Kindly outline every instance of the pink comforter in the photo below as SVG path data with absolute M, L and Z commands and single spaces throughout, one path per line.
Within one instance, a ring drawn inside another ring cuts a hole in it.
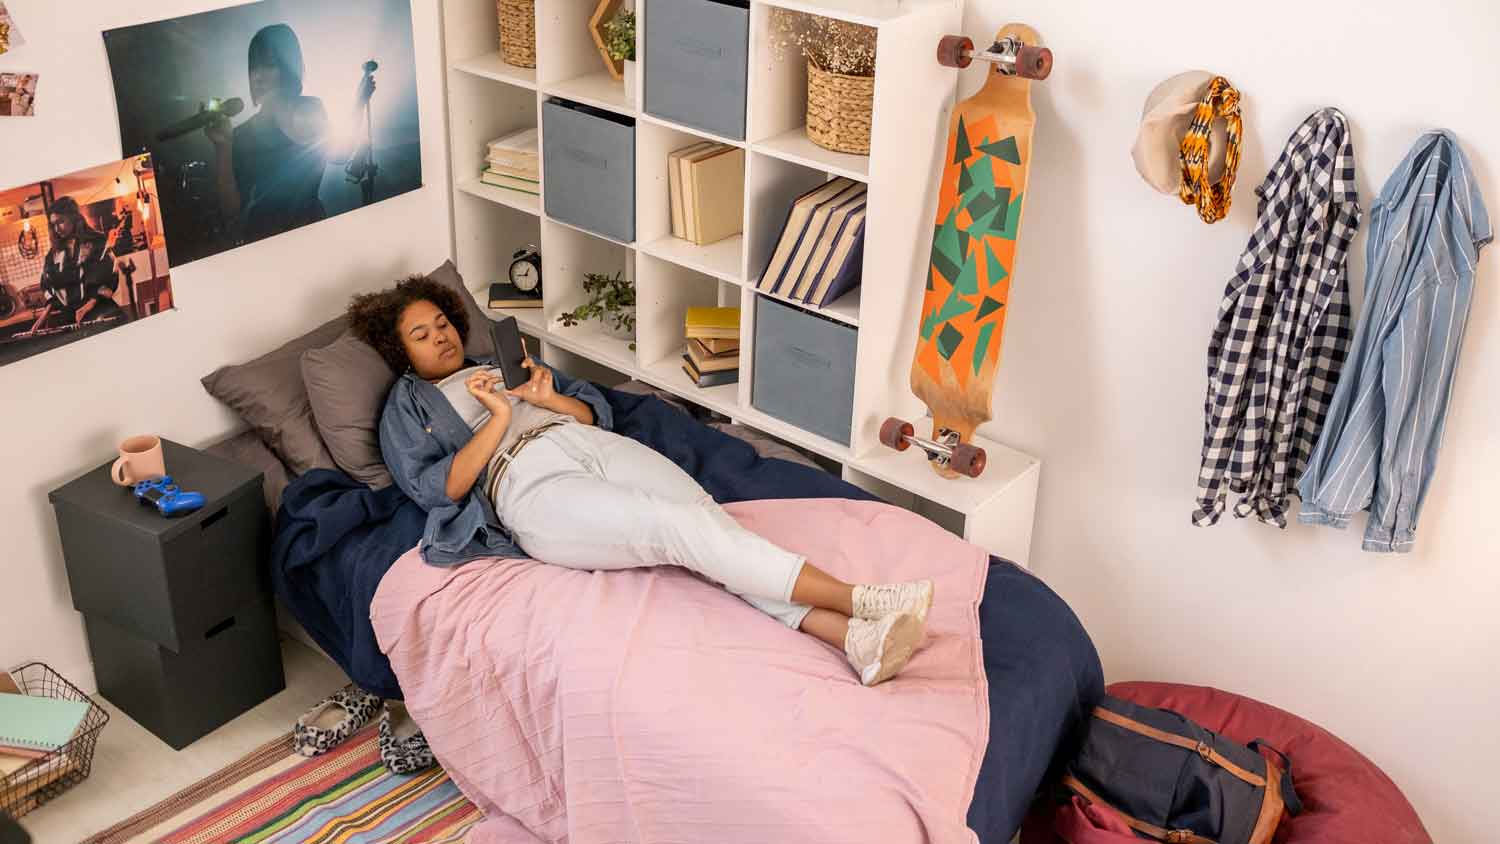
M 452 779 L 488 818 L 468 836 L 470 844 L 537 842 L 687 842 L 691 844 L 778 844 L 801 842 L 973 842 L 964 821 L 988 737 L 988 709 L 977 612 L 988 554 L 905 510 L 878 503 L 820 499 L 747 502 L 726 508 L 744 525 L 846 580 L 872 582 L 932 577 L 937 585 L 926 644 L 897 678 L 876 688 L 862 687 L 840 652 L 775 622 L 721 589 L 675 566 L 610 573 L 577 572 L 528 560 L 479 560 L 450 570 L 423 565 L 414 550 L 395 563 L 381 584 L 370 610 L 374 628 L 407 696 L 407 704 Z

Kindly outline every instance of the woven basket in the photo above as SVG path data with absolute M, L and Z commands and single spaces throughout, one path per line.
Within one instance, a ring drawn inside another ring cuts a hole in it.
M 853 76 L 823 71 L 809 61 L 806 124 L 808 138 L 822 147 L 839 152 L 868 155 L 870 151 L 870 138 L 874 88 L 874 76 Z
M 535 0 L 496 0 L 499 23 L 501 52 L 505 62 L 515 67 L 536 68 L 536 39 Z

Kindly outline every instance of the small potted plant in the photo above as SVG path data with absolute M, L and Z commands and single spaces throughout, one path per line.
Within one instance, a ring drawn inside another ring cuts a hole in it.
M 622 8 L 611 21 L 605 24 L 606 46 L 610 56 L 614 60 L 623 62 L 623 70 L 626 99 L 634 103 L 636 93 L 636 13 L 628 8 Z
M 635 349 L 636 309 L 636 291 L 633 281 L 625 279 L 622 272 L 616 272 L 613 276 L 597 273 L 586 273 L 583 285 L 586 302 L 573 310 L 561 314 L 559 318 L 564 327 L 571 327 L 592 319 L 597 319 L 607 334 L 631 341 L 630 348 Z

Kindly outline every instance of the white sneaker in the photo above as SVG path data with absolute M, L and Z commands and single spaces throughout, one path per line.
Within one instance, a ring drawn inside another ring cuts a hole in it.
M 924 623 L 911 613 L 899 612 L 874 620 L 854 618 L 850 620 L 845 642 L 846 656 L 865 686 L 872 686 L 892 677 L 904 667 L 922 638 Z
M 853 590 L 852 606 L 855 618 L 868 619 L 877 619 L 894 612 L 906 612 L 915 615 L 919 621 L 924 623 L 933 600 L 934 586 L 930 579 L 910 582 L 873 585 L 856 585 Z

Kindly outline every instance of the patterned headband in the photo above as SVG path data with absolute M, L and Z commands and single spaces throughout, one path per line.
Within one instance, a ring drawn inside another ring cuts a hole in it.
M 1191 123 L 1180 144 L 1179 153 L 1182 170 L 1182 178 L 1179 196 L 1185 204 L 1196 205 L 1200 218 L 1210 225 L 1227 216 L 1231 203 L 1231 194 L 1239 162 L 1242 122 L 1239 106 L 1240 94 L 1223 76 L 1212 78 L 1205 94 L 1195 108 Z M 1227 135 L 1223 174 L 1217 183 L 1209 182 L 1207 160 L 1211 147 L 1210 129 L 1215 117 L 1225 120 Z

